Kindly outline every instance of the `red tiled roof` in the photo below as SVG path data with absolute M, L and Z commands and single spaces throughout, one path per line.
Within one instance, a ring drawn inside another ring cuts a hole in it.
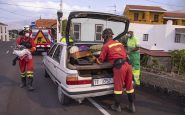
M 170 57 L 170 54 L 169 53 L 162 50 L 151 50 L 143 48 L 140 48 L 140 52 L 141 54 L 145 54 L 156 57 Z
M 149 6 L 135 5 L 126 5 L 126 8 L 131 9 L 129 10 L 133 9 L 144 10 L 148 10 L 161 11 L 166 11 L 166 10 L 158 6 Z
M 179 18 L 185 18 L 185 13 L 181 13 L 169 12 L 165 12 L 164 15 L 164 17 Z
M 57 20 L 51 19 L 38 19 L 40 20 L 36 20 L 36 27 L 39 28 L 56 28 L 57 26 Z

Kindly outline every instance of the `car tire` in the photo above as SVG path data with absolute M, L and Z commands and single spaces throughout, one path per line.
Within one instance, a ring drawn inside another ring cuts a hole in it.
M 70 98 L 66 96 L 63 92 L 61 87 L 58 85 L 58 97 L 60 104 L 65 105 L 69 104 Z
M 50 77 L 46 70 L 45 71 L 45 75 L 44 76 L 45 78 L 49 78 Z

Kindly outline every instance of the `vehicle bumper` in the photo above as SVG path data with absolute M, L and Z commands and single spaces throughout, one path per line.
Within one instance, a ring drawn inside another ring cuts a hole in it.
M 89 97 L 103 96 L 104 95 L 113 94 L 113 87 L 109 87 L 111 88 L 98 89 L 94 90 L 82 91 L 68 91 L 63 88 L 62 89 L 62 90 L 66 96 L 67 96 L 73 99 L 81 99 Z

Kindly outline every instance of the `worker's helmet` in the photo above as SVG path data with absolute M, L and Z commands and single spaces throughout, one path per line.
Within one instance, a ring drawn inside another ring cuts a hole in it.
M 79 48 L 76 46 L 72 46 L 69 51 L 70 53 L 71 54 L 72 54 L 79 51 Z
M 106 28 L 102 33 L 102 38 L 106 39 L 113 36 L 111 35 L 114 35 L 114 33 L 113 33 L 111 28 Z
M 31 29 L 29 25 L 25 25 L 23 29 L 25 31 L 29 31 L 27 32 L 31 31 Z

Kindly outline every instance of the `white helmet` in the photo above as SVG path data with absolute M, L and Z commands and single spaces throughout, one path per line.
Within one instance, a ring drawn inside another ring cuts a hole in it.
M 79 51 L 79 48 L 76 46 L 72 46 L 69 51 L 70 53 L 71 54 Z
M 23 30 L 28 31 L 30 31 L 30 26 L 29 25 L 25 25 L 23 29 Z

